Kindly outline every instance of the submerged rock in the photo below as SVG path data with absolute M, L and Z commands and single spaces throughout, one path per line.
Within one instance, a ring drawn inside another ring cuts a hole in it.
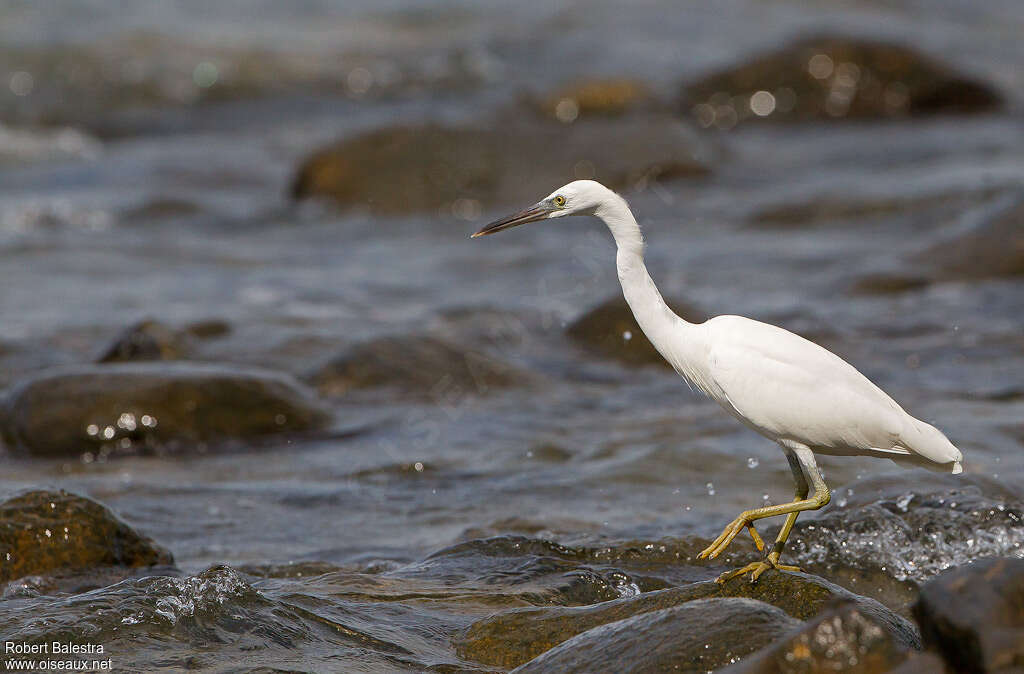
M 572 340 L 586 348 L 609 358 L 629 364 L 669 366 L 643 333 L 624 298 L 620 293 L 585 312 L 567 327 L 566 333 Z M 708 317 L 685 301 L 670 298 L 665 301 L 679 315 L 691 322 L 702 322 Z
M 703 175 L 708 170 L 696 157 L 696 143 L 685 127 L 666 117 L 637 120 L 593 120 L 577 123 L 568 134 L 565 127 L 547 122 L 526 123 L 520 120 L 502 120 L 490 128 L 460 128 L 432 125 L 384 128 L 346 139 L 312 154 L 298 169 L 290 190 L 293 198 L 326 197 L 344 208 L 366 208 L 375 213 L 389 215 L 430 212 L 476 220 L 484 208 L 532 203 L 555 187 L 576 178 L 595 178 L 614 188 L 625 188 L 661 178 Z
M 682 105 L 702 126 L 726 129 L 750 121 L 793 121 L 888 118 L 935 114 L 972 114 L 988 112 L 1002 107 L 1002 97 L 992 86 L 963 75 L 915 50 L 895 44 L 837 36 L 822 36 L 798 41 L 775 51 L 752 57 L 745 63 L 705 77 L 684 87 Z
M 937 244 L 917 256 L 916 261 L 933 269 L 935 276 L 941 280 L 964 280 L 994 278 L 1018 278 L 1024 275 L 1024 197 L 1020 197 L 1009 205 L 1002 205 L 991 216 L 982 218 L 969 230 Z
M 172 555 L 148 538 L 133 530 L 106 507 L 90 499 L 63 491 L 29 491 L 0 503 L 0 577 L 0 583 L 30 575 L 110 566 L 135 567 L 172 564 Z
M 683 605 L 642 614 L 588 630 L 566 641 L 515 670 L 517 674 L 549 672 L 584 673 L 606 671 L 612 662 L 618 672 L 706 672 L 726 665 L 774 642 L 786 632 L 798 627 L 801 623 L 780 609 L 760 601 L 739 598 L 696 599 Z
M 144 320 L 128 328 L 115 339 L 102 353 L 96 361 L 102 363 L 130 361 L 176 360 L 184 357 L 191 350 L 187 336 L 158 321 Z
M 872 674 L 889 671 L 904 662 L 911 652 L 907 644 L 898 642 L 886 627 L 877 623 L 873 617 L 862 612 L 853 604 L 845 603 L 829 609 L 794 634 L 722 671 L 731 674 L 782 674 L 792 672 L 843 672 L 847 674 Z
M 426 397 L 442 400 L 469 395 L 485 395 L 495 390 L 523 384 L 527 378 L 526 374 L 486 353 L 467 349 L 451 342 L 424 335 L 399 335 L 375 338 L 355 345 L 337 358 L 329 362 L 310 376 L 310 381 L 324 395 L 338 396 L 352 390 L 386 387 L 398 390 L 405 395 L 418 398 Z
M 43 457 L 67 457 L 87 453 L 92 457 L 103 457 L 112 453 L 145 450 L 167 451 L 198 444 L 244 441 L 273 434 L 314 429 L 325 423 L 328 417 L 310 391 L 290 377 L 263 370 L 180 363 L 127 363 L 54 369 L 30 378 L 14 386 L 0 414 L 0 432 L 12 450 Z
M 921 642 L 913 625 L 872 599 L 858 596 L 815 576 L 768 571 L 754 585 L 744 578 L 735 578 L 723 584 L 709 581 L 645 593 L 635 596 L 583 607 L 543 607 L 512 610 L 485 618 L 473 624 L 457 640 L 457 652 L 462 657 L 492 666 L 516 667 L 576 635 L 602 625 L 653 611 L 679 606 L 698 599 L 740 597 L 769 603 L 799 620 L 806 620 L 818 614 L 826 604 L 837 599 L 849 599 L 864 613 L 886 629 L 899 644 L 918 648 Z
M 1012 671 L 1024 664 L 1024 558 L 989 558 L 948 570 L 923 586 L 919 600 L 914 607 L 914 614 L 921 628 L 925 646 L 941 653 L 955 671 L 970 672 Z

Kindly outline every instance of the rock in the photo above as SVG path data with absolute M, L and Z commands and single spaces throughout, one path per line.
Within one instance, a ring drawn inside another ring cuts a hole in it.
M 29 491 L 0 503 L 0 560 L 0 582 L 6 582 L 32 574 L 47 574 L 55 571 L 86 569 L 103 566 L 136 567 L 173 564 L 172 555 L 148 538 L 136 532 L 104 506 L 90 499 L 63 491 Z
M 924 474 L 915 490 L 907 489 L 899 476 L 861 481 L 835 491 L 830 509 L 813 518 L 798 521 L 788 542 L 785 558 L 809 571 L 826 576 L 857 593 L 875 597 L 895 610 L 902 611 L 914 600 L 921 584 L 947 568 L 988 556 L 1019 555 L 1024 548 L 1024 503 L 1006 489 L 979 476 L 953 476 Z
M 470 395 L 485 395 L 495 390 L 523 384 L 528 377 L 523 372 L 483 352 L 470 350 L 451 342 L 424 335 L 401 335 L 375 338 L 355 345 L 311 375 L 310 381 L 323 395 L 340 396 L 352 390 L 387 387 L 411 397 L 444 400 Z
M 202 212 L 201 207 L 194 202 L 173 197 L 157 197 L 121 212 L 120 220 L 130 223 L 146 223 L 157 221 L 189 218 Z
M 970 564 L 949 569 L 924 585 L 913 612 L 921 628 L 925 646 L 940 652 L 955 671 L 966 672 L 1016 671 L 1024 665 L 1024 558 L 987 558 Z
M 791 672 L 843 672 L 847 674 L 872 674 L 889 671 L 903 663 L 910 653 L 908 646 L 895 640 L 888 629 L 850 603 L 831 608 L 809 622 L 795 634 L 721 671 L 730 674 L 787 674 Z
M 558 186 L 577 178 L 596 178 L 614 188 L 634 187 L 656 179 L 703 175 L 708 169 L 696 158 L 697 142 L 685 127 L 667 117 L 580 121 L 569 134 L 563 125 L 514 119 L 494 121 L 492 128 L 461 128 L 433 125 L 384 128 L 346 139 L 315 153 L 300 164 L 290 190 L 293 198 L 325 197 L 344 208 L 365 208 L 376 214 L 395 215 L 419 212 L 440 213 L 477 221 L 483 209 L 497 206 L 512 207 L 532 203 Z
M 207 319 L 188 324 L 185 328 L 185 332 L 189 335 L 198 339 L 212 339 L 222 337 L 231 333 L 232 328 L 230 323 L 221 319 Z
M 919 276 L 896 274 L 874 274 L 865 276 L 857 280 L 851 287 L 851 292 L 858 295 L 887 295 L 922 289 L 930 284 L 929 279 Z
M 737 598 L 695 600 L 679 606 L 646 613 L 591 629 L 566 641 L 515 670 L 517 674 L 549 672 L 584 673 L 605 671 L 611 662 L 621 672 L 705 672 L 720 668 L 772 643 L 785 633 L 799 626 L 800 622 L 774 606 L 756 600 Z
M 130 327 L 118 336 L 102 353 L 96 362 L 103 363 L 130 361 L 174 360 L 184 358 L 190 348 L 187 336 L 157 321 L 146 320 Z
M 684 87 L 682 104 L 702 126 L 726 129 L 750 121 L 795 121 L 890 118 L 935 114 L 973 114 L 989 112 L 1000 108 L 1003 102 L 1000 94 L 988 84 L 974 80 L 910 48 L 888 43 L 837 36 L 821 36 L 798 41 L 776 51 L 752 57 L 745 63 L 705 77 Z
M 625 299 L 618 294 L 585 312 L 568 326 L 566 333 L 573 341 L 597 353 L 621 362 L 640 365 L 653 364 L 670 367 L 650 342 L 639 327 Z M 676 313 L 691 322 L 703 322 L 707 317 L 699 310 L 694 308 L 686 302 L 669 298 L 666 302 Z
M 310 391 L 289 377 L 269 371 L 183 363 L 125 363 L 52 369 L 15 385 L 4 404 L 0 430 L 10 449 L 39 457 L 69 457 L 88 452 L 99 458 L 117 452 L 144 450 L 168 451 L 190 446 L 247 441 L 272 434 L 310 430 L 321 426 L 328 418 Z
M 524 663 L 572 637 L 595 627 L 653 611 L 679 606 L 697 599 L 736 597 L 753 599 L 771 604 L 799 620 L 806 620 L 818 614 L 828 602 L 838 599 L 850 599 L 860 611 L 885 627 L 899 644 L 919 648 L 919 638 L 913 625 L 872 599 L 855 595 L 818 577 L 802 574 L 768 571 L 754 585 L 744 578 L 735 578 L 722 585 L 709 581 L 645 593 L 635 596 L 583 607 L 543 607 L 512 610 L 485 618 L 473 624 L 458 637 L 456 647 L 461 657 L 493 666 L 511 668 Z
M 1008 205 L 1004 202 L 997 207 L 995 213 L 988 212 L 968 231 L 939 243 L 915 257 L 915 261 L 929 266 L 939 280 L 966 280 L 996 278 L 1018 278 L 1024 275 L 1024 196 L 1020 196 Z
M 650 92 L 643 83 L 630 79 L 620 78 L 618 79 L 604 79 L 584 80 L 570 83 L 548 94 L 538 103 L 538 107 L 544 114 L 566 123 L 572 123 L 578 119 L 596 115 L 605 116 L 619 116 L 650 101 Z

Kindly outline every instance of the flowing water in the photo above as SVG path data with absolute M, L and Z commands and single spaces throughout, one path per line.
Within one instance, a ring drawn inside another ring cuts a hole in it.
M 1019 278 L 941 282 L 897 293 L 857 294 L 850 287 L 869 274 L 917 274 L 915 255 L 1020 200 L 1024 183 L 1023 12 L 1016 1 L 806 3 L 616 3 L 310 2 L 300 3 L 138 3 L 115 13 L 86 0 L 47 5 L 17 0 L 0 8 L 0 232 L 0 388 L 49 366 L 91 361 L 125 326 L 149 317 L 177 327 L 213 318 L 230 323 L 230 333 L 198 346 L 202 360 L 270 367 L 302 376 L 354 344 L 383 335 L 441 335 L 525 374 L 529 385 L 485 388 L 441 378 L 418 396 L 374 389 L 331 398 L 331 431 L 235 449 L 114 457 L 105 462 L 4 457 L 0 490 L 56 486 L 97 498 L 173 552 L 179 573 L 132 578 L 82 594 L 49 593 L 26 581 L 7 587 L 0 630 L 5 640 L 89 640 L 105 644 L 118 668 L 141 671 L 254 669 L 364 671 L 473 669 L 451 648 L 452 635 L 482 615 L 512 606 L 589 603 L 712 576 L 719 568 L 686 563 L 698 546 L 744 508 L 790 498 L 790 471 L 779 449 L 744 428 L 664 368 L 621 366 L 571 344 L 563 328 L 584 311 L 618 292 L 611 239 L 596 221 L 576 217 L 472 242 L 467 235 L 496 212 L 384 216 L 289 202 L 287 185 L 300 159 L 324 143 L 359 130 L 414 121 L 479 122 L 523 97 L 580 77 L 629 75 L 671 102 L 680 83 L 807 32 L 842 31 L 922 48 L 1007 93 L 1006 111 L 986 116 L 746 128 L 698 135 L 713 163 L 711 175 L 626 193 L 649 239 L 649 268 L 666 296 L 682 297 L 712 314 L 737 313 L 781 324 L 819 341 L 851 361 L 915 415 L 938 425 L 966 454 L 962 481 L 871 459 L 823 459 L 835 512 L 882 503 L 888 512 L 947 507 L 930 493 L 965 493 L 971 509 L 950 505 L 957 532 L 979 528 L 978 541 L 948 534 L 942 547 L 874 530 L 875 550 L 898 546 L 891 559 L 917 562 L 929 572 L 985 554 L 1024 554 L 1018 514 L 1024 488 L 1024 286 Z M 846 216 L 773 227 L 765 211 L 828 200 L 851 205 Z M 56 57 L 80 63 L 83 75 L 50 82 Z M 830 540 L 801 547 L 804 563 L 822 565 Z M 894 581 L 905 581 L 914 568 L 889 566 Z M 217 80 L 238 86 L 219 96 Z

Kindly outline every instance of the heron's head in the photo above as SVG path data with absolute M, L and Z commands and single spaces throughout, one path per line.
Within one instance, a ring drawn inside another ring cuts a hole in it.
M 537 203 L 523 210 L 488 224 L 471 236 L 476 237 L 487 235 L 526 223 L 574 215 L 591 215 L 610 198 L 618 198 L 613 192 L 596 181 L 588 180 L 576 180 L 558 189 Z

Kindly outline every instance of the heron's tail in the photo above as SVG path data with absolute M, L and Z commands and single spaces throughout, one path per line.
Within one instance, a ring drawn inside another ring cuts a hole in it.
M 926 467 L 958 474 L 962 472 L 962 453 L 948 439 L 943 433 L 931 425 L 912 417 L 908 417 L 898 443 L 898 447 L 907 450 L 918 457 L 925 459 L 932 465 Z

